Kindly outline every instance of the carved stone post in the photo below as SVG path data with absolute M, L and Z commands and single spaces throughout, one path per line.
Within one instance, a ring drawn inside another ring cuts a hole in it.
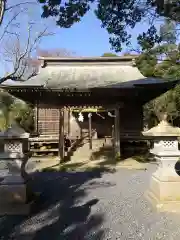
M 7 175 L 3 177 L 0 182 L 0 215 L 8 214 L 12 215 L 25 214 L 29 214 L 30 209 L 30 205 L 28 203 L 28 196 L 26 183 L 27 175 L 25 170 L 25 166 L 29 158 L 29 146 L 28 142 L 29 134 L 24 131 L 23 129 L 16 125 L 11 125 L 13 126 L 6 131 L 1 133 L 0 136 L 1 147 L 0 148 L 0 158 L 1 166 L 8 170 Z
M 176 173 L 175 166 L 180 157 L 180 152 L 178 148 L 178 136 L 180 136 L 180 128 L 173 127 L 167 122 L 165 117 L 157 126 L 147 131 L 143 132 L 143 135 L 148 136 L 154 136 L 154 143 L 152 148 L 150 151 L 159 164 L 157 169 L 152 175 L 150 187 L 146 194 L 151 203 L 156 206 L 159 211 L 168 211 L 173 212 L 180 211 L 180 176 Z

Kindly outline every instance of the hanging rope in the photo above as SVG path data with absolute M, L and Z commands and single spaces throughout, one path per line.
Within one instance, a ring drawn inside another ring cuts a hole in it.
M 105 117 L 103 116 L 97 112 L 96 111 L 96 115 L 97 115 L 103 119 L 105 119 Z
M 92 115 L 92 113 L 88 113 L 88 117 L 89 119 Z
M 111 117 L 115 117 L 117 116 L 113 115 L 109 112 L 108 111 L 108 116 Z

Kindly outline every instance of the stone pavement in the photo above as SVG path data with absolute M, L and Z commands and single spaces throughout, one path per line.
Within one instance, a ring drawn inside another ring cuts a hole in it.
M 90 172 L 72 172 L 50 173 L 46 172 L 42 173 L 36 173 L 33 179 L 32 186 L 35 191 L 42 191 L 41 196 L 34 205 L 32 215 L 28 217 L 15 216 L 3 217 L 0 220 L 0 239 L 3 240 L 50 240 L 67 240 L 106 240 L 110 239 L 115 240 L 128 240 L 132 239 L 137 240 L 154 240 L 158 239 L 167 240 L 180 240 L 180 215 L 167 213 L 157 213 L 149 204 L 144 197 L 144 193 L 148 186 L 151 173 L 157 166 L 149 164 L 146 171 L 142 170 L 129 170 L 125 168 L 121 168 L 114 172 L 107 172 L 104 170 L 98 170 Z

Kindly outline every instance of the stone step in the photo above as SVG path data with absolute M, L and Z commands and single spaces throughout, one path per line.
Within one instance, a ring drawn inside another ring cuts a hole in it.
M 91 156 L 91 154 L 87 154 L 83 153 L 84 154 L 75 154 L 70 157 L 73 158 L 78 158 L 87 157 Z
M 84 156 L 88 155 L 88 156 L 93 154 L 93 152 L 85 151 L 81 151 L 83 152 L 76 152 L 71 155 L 74 156 Z M 97 152 L 98 152 L 98 150 L 94 151 Z
M 77 149 L 75 152 L 83 151 L 84 150 L 88 151 L 93 151 L 97 149 L 99 149 L 103 146 L 101 145 L 92 146 L 92 150 L 89 148 L 89 145 L 86 146 L 83 146 Z
M 89 150 L 89 142 L 86 143 L 82 146 L 81 146 L 76 150 L 72 153 L 71 157 L 71 161 L 78 161 L 82 159 L 82 160 L 86 160 L 88 161 L 90 160 L 93 153 L 93 152 L 97 152 L 99 151 L 102 146 L 103 148 L 104 140 L 96 140 L 98 141 L 93 141 L 92 147 L 92 151 L 90 148 Z
M 78 157 L 91 156 L 92 154 L 92 152 L 77 152 L 79 153 L 75 153 L 71 156 L 74 157 Z
M 85 157 L 83 158 L 75 158 L 71 159 L 70 163 L 75 162 L 79 162 L 82 161 L 80 162 L 85 161 L 90 161 L 92 159 Z
M 89 158 L 93 155 L 90 154 L 90 155 L 85 154 L 87 155 L 84 154 L 82 155 L 75 155 L 71 156 L 71 159 L 76 159 L 81 158 L 79 159 L 84 158 Z

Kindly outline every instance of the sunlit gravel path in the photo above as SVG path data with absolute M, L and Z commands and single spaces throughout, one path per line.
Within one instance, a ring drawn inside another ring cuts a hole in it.
M 180 240 L 180 214 L 171 214 L 157 213 L 149 204 L 144 197 L 144 193 L 148 186 L 151 173 L 155 169 L 155 165 L 149 164 L 147 171 L 141 170 L 134 170 L 120 169 L 115 173 L 97 171 L 93 173 L 46 173 L 38 174 L 34 177 L 33 184 L 35 190 L 42 191 L 42 194 L 34 206 L 34 212 L 31 217 L 2 217 L 0 221 L 0 239 L 31 240 L 61 240 L 69 239 L 76 240 L 90 239 L 94 240 L 98 239 L 106 240 L 110 239 L 115 240 L 128 240 L 132 239 L 137 240 L 154 240 L 158 239 L 169 240 Z

